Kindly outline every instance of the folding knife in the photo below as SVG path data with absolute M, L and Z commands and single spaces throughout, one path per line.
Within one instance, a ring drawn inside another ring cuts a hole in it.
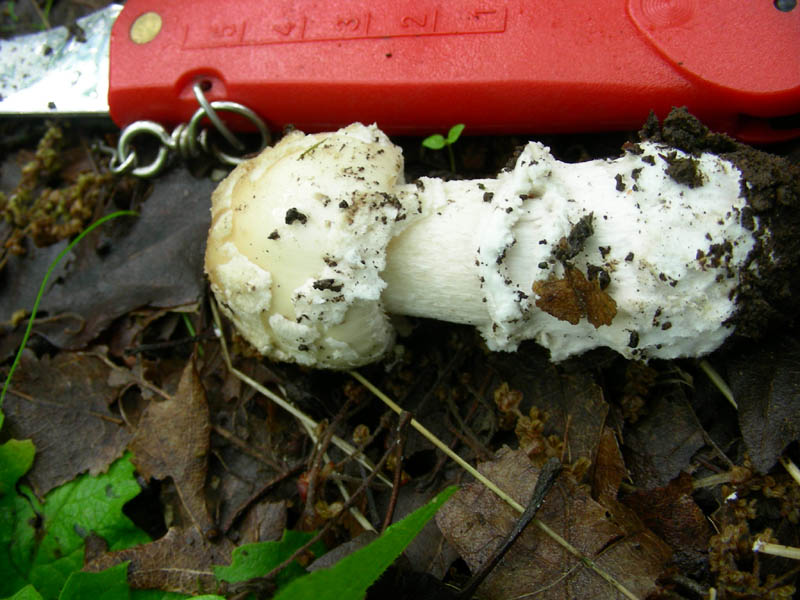
M 192 87 L 199 82 L 209 100 L 229 100 L 250 107 L 276 129 L 291 124 L 306 131 L 332 129 L 353 121 L 374 122 L 391 134 L 418 134 L 439 131 L 455 123 L 464 123 L 470 133 L 546 133 L 633 129 L 640 126 L 652 110 L 662 118 L 672 106 L 685 106 L 708 125 L 755 144 L 800 137 L 800 10 L 795 0 L 602 0 L 595 2 L 532 0 L 197 0 L 129 0 L 123 7 L 113 6 L 79 24 L 85 36 L 63 34 L 59 46 L 19 38 L 0 44 L 2 70 L 0 114 L 108 113 L 121 128 L 140 119 L 171 125 L 188 120 L 198 107 Z M 68 61 L 81 53 L 89 56 L 88 64 Z M 21 58 L 33 47 L 34 61 Z

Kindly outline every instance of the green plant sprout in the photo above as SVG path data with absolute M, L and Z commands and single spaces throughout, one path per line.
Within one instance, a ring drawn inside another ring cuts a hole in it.
M 461 134 L 465 127 L 463 123 L 452 126 L 445 137 L 440 134 L 434 134 L 424 139 L 421 143 L 423 147 L 435 150 L 440 150 L 446 147 L 448 151 L 451 172 L 455 173 L 455 159 L 452 145 L 460 138 Z

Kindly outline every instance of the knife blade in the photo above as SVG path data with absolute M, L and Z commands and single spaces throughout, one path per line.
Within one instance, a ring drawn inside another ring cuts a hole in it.
M 0 41 L 0 115 L 53 116 L 107 116 L 109 112 L 108 100 L 109 44 L 111 27 L 123 8 L 120 4 L 111 4 L 105 8 L 77 20 L 74 27 L 59 27 L 42 32 Z
M 108 111 L 120 128 L 143 118 L 170 126 L 188 120 L 198 107 L 192 86 L 200 82 L 208 99 L 234 101 L 252 108 L 277 129 L 289 123 L 306 131 L 330 130 L 353 121 L 374 122 L 392 134 L 424 134 L 464 122 L 470 133 L 551 133 L 635 129 L 653 112 L 663 118 L 672 106 L 683 105 L 711 127 L 755 144 L 800 136 L 800 10 L 790 2 L 731 3 L 726 0 L 603 0 L 592 4 L 538 0 L 407 0 L 377 3 L 372 0 L 244 0 L 197 0 L 193 1 L 129 0 L 116 18 L 110 33 Z M 3 93 L 0 112 L 24 112 L 11 94 Z M 59 95 L 50 112 L 68 109 Z M 53 63 L 47 69 L 60 72 L 64 83 L 67 70 Z M 93 75 L 105 75 L 99 61 Z

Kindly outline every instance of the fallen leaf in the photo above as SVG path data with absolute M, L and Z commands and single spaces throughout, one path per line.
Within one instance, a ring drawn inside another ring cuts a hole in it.
M 428 573 L 440 579 L 444 578 L 451 564 L 458 558 L 458 554 L 443 538 L 442 533 L 431 520 L 409 544 L 404 552 L 408 567 L 411 571 Z M 402 518 L 416 510 L 430 501 L 435 495 L 429 492 L 423 494 L 412 486 L 407 485 L 401 487 L 395 509 L 393 523 L 400 522 Z
M 564 472 L 548 494 L 537 517 L 562 536 L 585 556 L 589 557 L 636 596 L 642 598 L 658 589 L 656 581 L 670 555 L 669 549 L 648 530 L 626 531 L 615 522 L 606 508 L 594 500 Z M 622 596 L 551 538 L 532 523 L 520 536 L 500 563 L 488 576 L 478 591 L 488 600 L 535 596 L 540 599 L 622 598 Z M 446 538 L 458 551 L 474 572 L 491 556 L 520 515 L 481 484 L 471 483 L 463 487 L 437 515 L 437 523 Z M 495 461 L 478 465 L 479 470 L 523 505 L 530 500 L 539 472 L 522 451 L 501 450 Z
M 116 398 L 120 387 L 108 384 L 109 367 L 99 358 L 81 353 L 59 353 L 52 359 L 47 356 L 37 359 L 31 351 L 26 351 L 16 372 L 3 407 L 9 435 L 21 439 L 32 438 L 37 450 L 34 468 L 28 474 L 28 480 L 39 497 L 83 472 L 87 471 L 94 476 L 106 471 L 110 463 L 121 456 L 131 436 L 118 415 L 110 410 L 109 406 Z
M 73 315 L 66 318 L 37 325 L 35 330 L 59 347 L 77 349 L 85 346 L 118 317 L 140 307 L 168 308 L 195 303 L 204 293 L 203 259 L 205 240 L 210 221 L 209 198 L 214 186 L 212 181 L 195 179 L 183 170 L 177 170 L 160 179 L 152 194 L 143 205 L 139 218 L 125 218 L 126 223 L 109 223 L 98 233 L 107 237 L 107 251 L 97 252 L 88 238 L 77 247 L 67 265 L 57 271 L 57 276 L 44 297 L 40 308 L 52 317 L 56 315 Z M 24 276 L 41 282 L 43 273 L 31 271 Z
M 695 452 L 705 444 L 703 432 L 691 407 L 684 396 L 682 390 L 674 389 L 660 396 L 648 404 L 648 413 L 624 432 L 625 441 L 624 450 L 625 461 L 634 483 L 637 487 L 647 488 L 666 485 L 686 468 Z
M 544 424 L 543 435 L 555 435 L 566 442 L 562 460 L 569 465 L 583 458 L 593 463 L 609 409 L 602 392 L 590 373 L 582 372 L 563 374 L 549 360 L 547 354 L 537 352 L 534 356 L 521 351 L 515 354 L 490 356 L 491 364 L 512 389 L 517 390 L 523 394 L 521 411 L 526 412 L 531 405 L 546 413 L 548 417 Z
M 212 543 L 193 527 L 189 527 L 183 530 L 172 528 L 161 538 L 152 542 L 127 549 L 103 554 L 94 558 L 85 564 L 83 570 L 93 572 L 101 571 L 130 560 L 128 571 L 128 581 L 131 588 L 144 589 L 155 589 L 164 591 L 188 594 L 206 593 L 217 588 L 217 582 L 213 570 L 213 565 L 230 563 L 233 546 L 224 536 L 218 543 Z
M 624 497 L 621 502 L 617 500 L 619 485 L 627 475 L 621 452 L 614 434 L 610 428 L 606 428 L 597 453 L 592 490 L 594 499 L 610 510 L 614 518 L 621 522 L 630 521 L 622 527 L 629 530 L 646 526 L 668 544 L 674 551 L 672 562 L 678 566 L 684 574 L 696 575 L 698 571 L 707 568 L 707 549 L 711 531 L 705 516 L 692 497 L 693 490 L 691 477 L 683 472 L 666 486 L 634 492 Z
M 581 318 L 585 316 L 594 327 L 598 328 L 602 325 L 610 325 L 617 311 L 614 299 L 601 288 L 599 279 L 588 280 L 581 270 L 570 265 L 565 265 L 563 278 L 559 279 L 555 278 L 534 282 L 533 290 L 538 296 L 535 303 L 537 307 L 558 319 L 577 325 Z
M 207 470 L 207 458 L 210 442 L 209 412 L 203 387 L 191 361 L 185 367 L 176 393 L 170 400 L 162 401 L 153 400 L 145 410 L 140 420 L 130 447 L 134 454 L 133 462 L 144 477 L 159 479 L 172 477 L 183 504 L 194 523 L 200 531 L 207 533 L 215 529 L 205 502 L 204 488 Z
M 800 412 L 797 399 L 800 395 L 800 345 L 793 341 L 782 339 L 776 342 L 766 343 L 746 352 L 732 360 L 729 369 L 729 379 L 738 407 L 739 422 L 745 444 L 753 466 L 761 473 L 767 473 L 774 465 L 786 446 L 800 438 Z
M 39 248 L 30 243 L 26 243 L 26 254 L 22 256 L 9 253 L 7 262 L 0 272 L 0 330 L 0 357 L 7 358 L 17 350 L 24 331 L 24 324 L 13 327 L 11 323 L 14 313 L 21 310 L 29 312 L 32 308 L 43 277 L 49 266 L 59 253 L 68 243 L 64 241 L 44 248 Z
M 708 545 L 712 534 L 707 518 L 692 497 L 693 489 L 691 475 L 683 473 L 666 486 L 632 493 L 624 498 L 623 503 L 634 511 L 647 527 L 662 538 L 675 551 L 673 561 L 683 573 L 692 576 L 699 576 L 707 566 Z
M 280 539 L 287 527 L 288 508 L 286 499 L 275 502 L 262 501 L 256 504 L 245 516 L 240 527 L 242 538 L 238 541 L 243 544 L 267 541 L 274 541 Z
M 605 427 L 599 443 L 593 470 L 592 495 L 600 504 L 607 505 L 611 502 L 616 500 L 620 484 L 628 475 L 616 437 L 612 429 Z

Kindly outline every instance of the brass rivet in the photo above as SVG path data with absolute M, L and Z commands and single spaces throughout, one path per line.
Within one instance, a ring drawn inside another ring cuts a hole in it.
M 162 18 L 157 12 L 148 12 L 139 16 L 133 23 L 130 29 L 130 38 L 134 43 L 141 44 L 145 44 L 150 42 L 157 36 L 161 29 L 162 25 Z

